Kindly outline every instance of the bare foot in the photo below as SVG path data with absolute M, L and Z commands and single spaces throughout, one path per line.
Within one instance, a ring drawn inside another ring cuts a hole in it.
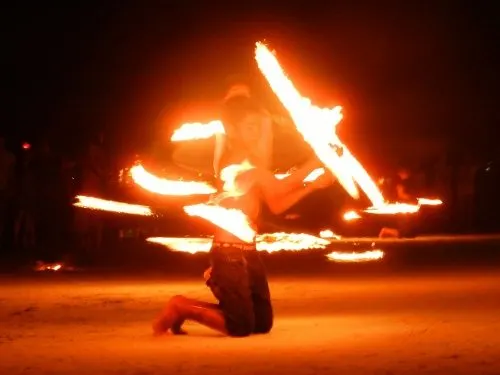
M 152 327 L 153 329 L 153 335 L 158 336 L 166 333 L 173 327 L 178 315 L 174 306 L 170 301 L 165 308 L 159 316 L 154 322 Z
M 186 335 L 187 333 L 182 327 L 184 320 L 179 320 L 172 325 L 171 330 L 172 334 L 177 335 Z

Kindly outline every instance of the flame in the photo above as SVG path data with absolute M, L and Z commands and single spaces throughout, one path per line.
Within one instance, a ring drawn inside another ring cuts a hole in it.
M 361 216 L 355 211 L 349 211 L 345 213 L 344 212 L 343 219 L 346 221 L 352 221 L 356 220 L 361 219 Z
M 181 125 L 181 127 L 175 130 L 170 140 L 174 142 L 202 139 L 207 139 L 217 134 L 225 134 L 224 128 L 222 122 L 218 120 L 215 120 L 205 124 L 203 123 L 188 123 Z
M 164 237 L 151 237 L 146 239 L 146 241 L 158 244 L 169 247 L 173 251 L 183 252 L 192 254 L 199 253 L 204 253 L 209 252 L 213 242 L 212 238 L 186 238 Z
M 210 222 L 228 232 L 234 235 L 243 241 L 251 244 L 255 238 L 255 232 L 248 220 L 247 216 L 242 211 L 235 209 L 229 209 L 217 205 L 207 204 L 198 204 L 184 207 L 184 211 L 190 216 L 198 216 Z
M 39 261 L 37 261 L 36 265 L 34 269 L 34 270 L 39 271 L 58 271 L 62 269 L 63 268 L 63 264 L 59 263 L 46 263 Z
M 265 251 L 270 253 L 280 251 L 298 251 L 312 249 L 322 249 L 329 245 L 330 241 L 307 234 L 301 233 L 289 233 L 280 232 L 276 233 L 261 234 L 256 236 L 256 247 L 258 251 Z M 183 252 L 192 254 L 209 252 L 212 245 L 212 238 L 186 238 L 164 237 L 151 237 L 146 240 L 152 243 L 160 244 L 168 247 L 174 251 Z
M 381 250 L 371 250 L 363 252 L 338 252 L 334 251 L 326 255 L 329 260 L 337 262 L 364 262 L 378 260 L 382 259 L 384 256 L 384 252 Z
M 144 189 L 157 194 L 175 196 L 183 196 L 211 194 L 216 192 L 215 188 L 207 183 L 203 182 L 171 180 L 160 178 L 146 171 L 142 165 L 136 165 L 130 169 L 131 176 L 135 183 Z
M 318 157 L 333 174 L 337 176 L 339 181 L 349 194 L 355 198 L 360 196 L 351 174 L 347 170 L 339 155 L 334 148 L 340 149 L 344 146 L 335 134 L 335 127 L 342 120 L 341 107 L 337 106 L 332 109 L 323 109 L 312 105 L 310 100 L 301 96 L 290 80 L 286 76 L 275 56 L 270 52 L 264 44 L 259 42 L 256 44 L 255 57 L 259 68 L 274 92 L 290 114 L 293 121 L 306 142 L 311 146 Z
M 419 205 L 403 203 L 387 203 L 383 205 L 376 207 L 371 207 L 364 210 L 364 212 L 375 214 L 411 214 L 415 213 L 419 211 L 420 207 Z
M 406 205 L 386 203 L 383 195 L 376 184 L 360 163 L 338 137 L 335 131 L 338 124 L 342 120 L 341 107 L 337 106 L 333 108 L 320 108 L 312 104 L 310 99 L 301 96 L 281 67 L 275 55 L 263 44 L 259 42 L 256 43 L 255 56 L 258 66 L 273 91 L 290 114 L 298 130 L 306 141 L 312 148 L 317 156 L 324 164 L 337 178 L 341 184 L 353 198 L 359 199 L 358 185 L 372 203 L 371 213 L 379 210 L 384 213 L 394 213 L 415 212 L 419 210 L 417 205 L 412 209 Z
M 262 251 L 273 252 L 286 250 L 287 251 L 297 251 L 311 249 L 322 249 L 329 245 L 331 241 L 308 234 L 302 233 L 294 233 L 276 232 L 278 233 L 264 234 L 257 236 L 257 250 Z
M 227 194 L 221 194 L 225 197 L 230 196 L 240 196 L 246 193 L 246 189 L 245 189 L 237 184 L 237 177 L 242 173 L 250 170 L 255 168 L 247 159 L 240 164 L 236 164 L 230 165 L 222 169 L 220 173 L 220 179 L 224 182 L 223 189 Z
M 333 231 L 329 230 L 322 230 L 320 233 L 320 237 L 324 239 L 340 239 L 341 237 L 335 234 Z
M 443 201 L 439 199 L 420 198 L 417 198 L 418 203 L 420 206 L 427 205 L 433 205 L 431 206 L 442 205 L 443 203 Z
M 79 195 L 75 197 L 80 201 L 73 204 L 75 205 L 73 206 L 89 209 L 112 212 L 145 216 L 152 216 L 152 212 L 150 208 L 146 206 L 106 200 L 94 197 Z

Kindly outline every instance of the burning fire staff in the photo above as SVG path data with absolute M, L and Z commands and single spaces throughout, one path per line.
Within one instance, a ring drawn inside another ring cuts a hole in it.
M 226 96 L 223 108 L 224 139 L 216 149 L 214 164 L 216 174 L 224 185 L 216 196 L 216 204 L 229 209 L 237 209 L 244 213 L 254 228 L 259 217 L 261 204 L 266 203 L 274 214 L 282 213 L 312 192 L 330 185 L 333 181 L 331 175 L 326 173 L 309 184 L 304 185 L 303 180 L 315 169 L 321 166 L 319 161 L 313 159 L 286 178 L 279 180 L 269 170 L 272 147 L 272 125 L 268 114 L 249 97 L 248 91 L 241 88 L 230 90 L 230 95 Z M 212 304 L 191 299 L 180 295 L 172 298 L 153 325 L 154 334 L 162 334 L 169 331 L 175 334 L 183 334 L 182 326 L 185 320 L 195 321 L 229 336 L 240 337 L 258 333 L 269 333 L 273 324 L 273 311 L 266 273 L 257 251 L 255 239 L 249 244 L 230 232 L 217 228 L 214 234 L 214 241 L 210 252 L 211 266 L 205 274 L 206 281 L 219 303 Z M 229 169 L 239 171 L 231 178 L 227 178 Z

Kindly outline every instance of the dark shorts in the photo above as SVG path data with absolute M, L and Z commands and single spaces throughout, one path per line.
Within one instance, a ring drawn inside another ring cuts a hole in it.
M 207 285 L 211 288 L 214 295 L 219 301 L 219 306 L 225 318 L 227 331 L 230 336 L 247 336 L 253 333 L 267 333 L 271 330 L 273 323 L 273 311 L 270 298 L 270 293 L 265 269 L 257 251 L 249 245 L 229 244 L 219 244 L 215 243 L 210 252 L 212 269 Z

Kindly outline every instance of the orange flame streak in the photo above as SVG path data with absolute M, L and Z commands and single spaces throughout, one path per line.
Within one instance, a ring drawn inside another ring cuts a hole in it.
M 256 233 L 250 224 L 246 215 L 242 211 L 235 209 L 229 209 L 215 205 L 205 204 L 196 204 L 198 205 L 185 206 L 184 211 L 190 216 L 197 216 L 209 221 L 215 225 L 234 235 L 243 241 L 251 244 L 254 241 Z
M 355 211 L 349 211 L 345 213 L 344 212 L 343 219 L 346 221 L 352 221 L 356 220 L 361 219 L 361 216 Z
M 349 194 L 355 198 L 359 198 L 359 192 L 350 174 L 339 156 L 331 146 L 344 147 L 335 133 L 335 127 L 342 120 L 341 107 L 338 106 L 332 109 L 320 108 L 312 105 L 310 99 L 302 97 L 291 81 L 287 77 L 275 56 L 261 43 L 256 43 L 255 57 L 259 68 L 274 92 L 290 114 L 298 130 L 306 141 L 313 149 L 318 157 L 336 177 Z
M 145 240 L 151 243 L 159 244 L 165 246 L 174 251 L 188 253 L 192 254 L 199 253 L 205 253 L 210 251 L 213 242 L 212 238 L 186 238 L 164 237 L 150 237 Z
M 37 262 L 35 269 L 37 271 L 58 271 L 62 269 L 63 265 L 60 263 L 49 263 Z
M 181 127 L 175 130 L 170 140 L 174 142 L 202 139 L 207 139 L 217 134 L 225 134 L 224 128 L 222 122 L 218 120 L 215 120 L 208 123 L 188 123 L 181 125 Z
M 314 106 L 308 98 L 302 97 L 291 81 L 287 77 L 273 53 L 262 43 L 256 43 L 255 57 L 259 68 L 274 92 L 290 114 L 298 130 L 302 135 L 305 141 L 311 146 L 318 157 L 332 173 L 336 175 L 340 183 L 353 198 L 359 198 L 356 182 L 372 203 L 372 211 L 379 209 L 385 212 L 399 213 L 398 208 L 404 212 L 415 210 L 398 204 L 388 206 L 376 183 L 371 178 L 367 172 L 349 150 L 341 141 L 335 133 L 335 128 L 342 118 L 341 107 L 337 106 L 332 109 L 321 108 Z M 343 150 L 341 154 L 336 153 L 334 147 Z
M 386 203 L 382 206 L 376 207 L 372 207 L 362 210 L 367 213 L 383 215 L 398 214 L 413 214 L 418 212 L 422 206 L 437 206 L 443 204 L 442 200 L 438 199 L 421 198 L 417 198 L 418 204 L 396 203 Z M 356 219 L 360 219 L 362 217 L 355 211 L 349 211 L 344 213 L 343 217 L 345 221 L 351 221 Z
M 337 262 L 364 262 L 378 260 L 382 259 L 384 256 L 384 252 L 381 250 L 369 250 L 371 251 L 359 252 L 353 252 L 349 253 L 345 252 L 338 252 L 334 251 L 326 255 L 329 260 Z
M 80 195 L 75 197 L 80 201 L 73 204 L 75 205 L 73 206 L 89 209 L 112 212 L 120 213 L 125 214 L 130 214 L 144 216 L 152 216 L 153 214 L 150 208 L 146 206 L 113 201 L 92 197 Z
M 216 189 L 212 186 L 206 183 L 202 182 L 189 181 L 171 180 L 160 178 L 146 171 L 142 165 L 136 165 L 130 169 L 131 176 L 135 183 L 144 189 L 157 194 L 175 196 L 183 196 L 211 194 L 216 192 Z
M 257 236 L 257 250 L 271 252 L 284 251 L 297 251 L 315 249 L 323 249 L 331 243 L 328 240 L 304 233 L 294 233 L 276 232 L 278 233 L 264 234 Z
M 417 198 L 418 203 L 420 206 L 427 205 L 433 205 L 431 206 L 442 205 L 443 203 L 443 201 L 439 199 L 420 198 Z
M 333 231 L 329 230 L 322 230 L 320 233 L 320 237 L 324 239 L 339 239 L 342 238 L 338 235 L 336 235 Z
M 278 232 L 280 233 L 261 234 L 256 236 L 256 247 L 258 251 L 265 251 L 270 253 L 280 251 L 298 251 L 316 249 L 322 249 L 329 245 L 330 241 L 307 234 L 301 233 L 290 233 Z M 173 251 L 183 252 L 192 254 L 209 252 L 212 245 L 212 238 L 183 238 L 161 237 L 150 237 L 146 241 L 169 247 Z
M 387 203 L 381 206 L 376 206 L 365 209 L 364 212 L 375 214 L 412 214 L 417 213 L 420 209 L 419 205 L 403 203 Z
M 225 193 L 219 194 L 220 195 L 219 199 L 223 199 L 230 196 L 236 197 L 244 194 L 247 191 L 241 187 L 236 183 L 238 175 L 244 172 L 255 168 L 247 159 L 240 164 L 236 164 L 230 165 L 222 169 L 220 173 L 220 179 L 224 182 L 223 189 Z

